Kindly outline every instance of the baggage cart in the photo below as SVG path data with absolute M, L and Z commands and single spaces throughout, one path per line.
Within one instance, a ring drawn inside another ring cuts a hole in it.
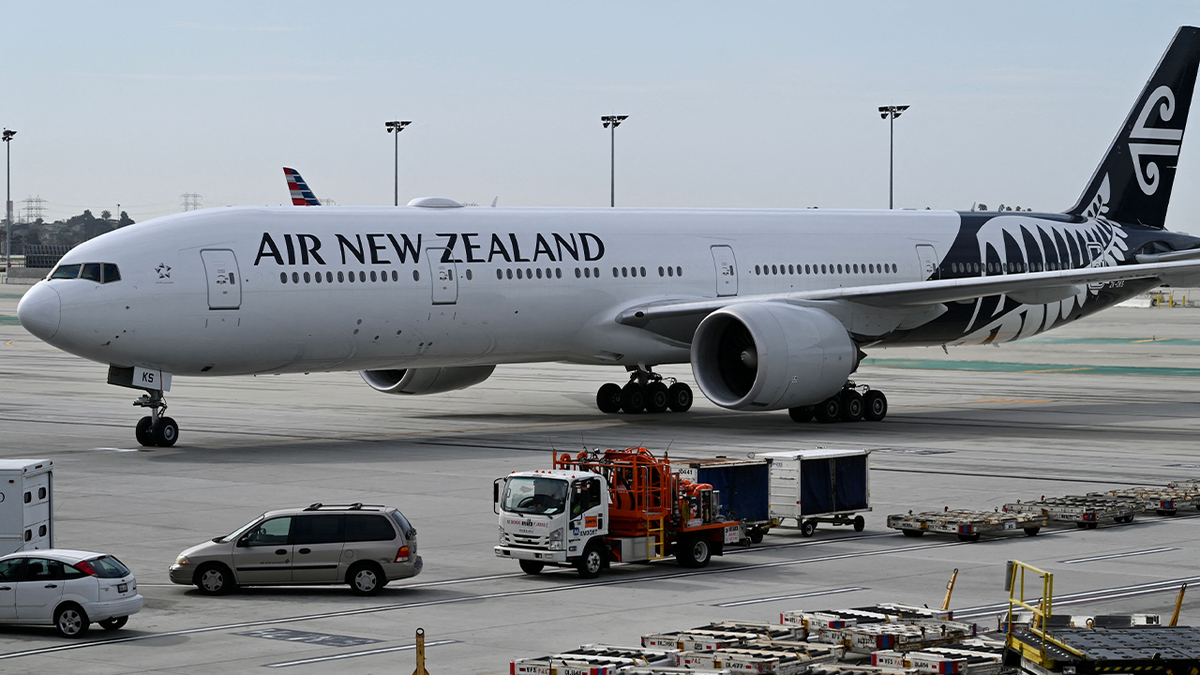
M 865 521 L 859 513 L 870 511 L 869 458 L 870 450 L 830 449 L 816 449 L 765 453 L 761 456 L 770 460 L 770 515 L 774 527 L 793 527 L 799 529 L 803 536 L 812 536 L 818 523 L 828 523 L 839 526 L 850 525 L 859 533 L 865 528 Z M 789 520 L 795 525 L 786 525 Z
M 719 514 L 727 522 L 741 523 L 744 544 L 759 543 L 772 525 L 770 514 L 769 493 L 770 460 L 764 458 L 742 459 L 720 456 L 715 458 L 699 459 L 671 458 L 671 465 L 678 471 L 680 478 L 695 484 L 707 484 L 720 494 Z
M 1200 493 L 1191 489 L 1152 487 L 1134 487 L 1132 488 L 1118 489 L 1101 492 L 1090 492 L 1087 496 L 1107 497 L 1129 502 L 1135 509 L 1145 512 L 1153 512 L 1161 516 L 1174 516 L 1179 509 L 1200 504 Z
M 1021 530 L 1028 536 L 1034 536 L 1049 523 L 1049 517 L 1030 513 L 1009 513 L 948 509 L 942 512 L 931 512 L 888 515 L 887 527 L 899 530 L 906 536 L 918 537 L 928 532 L 956 535 L 961 541 L 970 542 L 977 541 L 981 535 L 1005 534 Z
M 1129 501 L 1105 496 L 1067 496 L 1046 498 L 1035 501 L 1007 503 L 1001 509 L 1008 513 L 1029 513 L 1046 516 L 1053 522 L 1073 523 L 1082 528 L 1094 529 L 1100 522 L 1125 523 L 1132 522 L 1137 511 Z
M 651 649 L 643 648 L 588 644 L 567 652 L 543 657 L 516 659 L 510 663 L 510 675 L 615 675 L 619 668 L 628 666 L 667 665 L 673 658 L 674 650 Z

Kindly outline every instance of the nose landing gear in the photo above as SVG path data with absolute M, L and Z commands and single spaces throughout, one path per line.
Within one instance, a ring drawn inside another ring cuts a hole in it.
M 163 415 L 168 408 L 161 390 L 149 390 L 132 404 L 136 407 L 149 408 L 151 414 L 140 419 L 135 428 L 135 433 L 137 440 L 142 446 L 153 447 L 171 447 L 178 441 L 179 429 L 174 419 Z
M 887 397 L 879 390 L 870 389 L 867 385 L 857 385 L 852 381 L 848 381 L 840 392 L 816 405 L 802 406 L 789 409 L 789 414 L 792 420 L 799 423 L 815 420 L 823 423 L 844 422 L 856 422 L 861 420 L 880 421 L 886 417 L 888 410 Z
M 649 367 L 630 367 L 630 375 L 629 382 L 623 386 L 613 383 L 608 383 L 600 387 L 597 393 L 597 406 L 601 412 L 611 414 L 623 411 L 630 414 L 635 414 L 643 412 L 660 413 L 668 411 L 685 412 L 690 408 L 693 402 L 692 390 L 688 385 L 652 372 Z M 668 386 L 664 380 L 668 380 L 672 383 Z

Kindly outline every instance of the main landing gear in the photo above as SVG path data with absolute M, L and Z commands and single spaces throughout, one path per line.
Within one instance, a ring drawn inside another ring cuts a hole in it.
M 692 390 L 688 385 L 670 378 L 671 384 L 667 386 L 662 375 L 651 372 L 649 367 L 629 367 L 630 375 L 629 382 L 623 386 L 613 383 L 608 383 L 600 387 L 597 393 L 597 406 L 601 412 L 612 414 L 623 411 L 632 414 L 645 412 L 660 413 L 668 411 L 685 412 L 690 408 L 693 402 Z
M 135 428 L 135 434 L 138 442 L 143 446 L 171 447 L 178 441 L 179 429 L 177 424 L 173 418 L 162 416 L 168 408 L 161 390 L 149 390 L 132 404 L 136 407 L 150 408 L 151 414 L 140 419 Z
M 815 420 L 823 423 L 869 421 L 880 421 L 886 417 L 888 409 L 887 397 L 880 391 L 871 389 L 865 385 L 857 385 L 852 381 L 848 381 L 840 392 L 818 404 L 793 408 L 788 411 L 792 420 L 799 423 Z

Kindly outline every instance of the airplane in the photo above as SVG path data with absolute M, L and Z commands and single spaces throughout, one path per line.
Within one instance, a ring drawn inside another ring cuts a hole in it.
M 296 170 L 288 167 L 282 167 L 288 184 L 293 206 L 320 206 L 321 204 L 312 191 L 308 188 L 307 184 Z
M 480 384 L 501 364 L 557 361 L 625 368 L 629 381 L 602 385 L 596 403 L 603 413 L 684 412 L 693 404 L 692 388 L 653 371 L 660 364 L 690 363 L 696 383 L 709 401 L 730 410 L 787 410 L 794 421 L 882 420 L 889 409 L 885 394 L 850 380 L 871 347 L 994 344 L 1026 338 L 1092 314 L 1162 284 L 1200 285 L 1200 238 L 1163 229 L 1200 57 L 1200 28 L 1181 27 L 1077 202 L 1063 213 L 885 210 L 634 208 L 465 208 L 446 198 L 417 198 L 404 207 L 228 208 L 188 211 L 112 231 L 75 247 L 18 304 L 18 319 L 31 334 L 62 350 L 109 366 L 108 383 L 143 391 L 136 404 L 150 411 L 135 427 L 143 445 L 171 446 L 180 428 L 164 411 L 173 377 L 359 371 L 366 384 L 383 393 L 423 396 Z

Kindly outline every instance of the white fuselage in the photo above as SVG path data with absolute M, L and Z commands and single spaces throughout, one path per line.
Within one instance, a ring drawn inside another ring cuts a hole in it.
M 619 312 L 641 302 L 758 295 L 925 280 L 958 235 L 961 217 L 953 211 L 895 211 L 371 207 L 237 208 L 195 211 L 141 223 L 98 237 L 70 251 L 60 263 L 116 263 L 122 279 L 114 284 L 67 278 L 40 282 L 58 295 L 60 319 L 51 334 L 49 318 L 36 335 L 65 350 L 102 363 L 160 369 L 179 375 L 217 375 L 401 368 L 548 361 L 625 365 L 687 362 L 689 345 L 614 321 Z M 778 271 L 755 273 L 755 265 Z

